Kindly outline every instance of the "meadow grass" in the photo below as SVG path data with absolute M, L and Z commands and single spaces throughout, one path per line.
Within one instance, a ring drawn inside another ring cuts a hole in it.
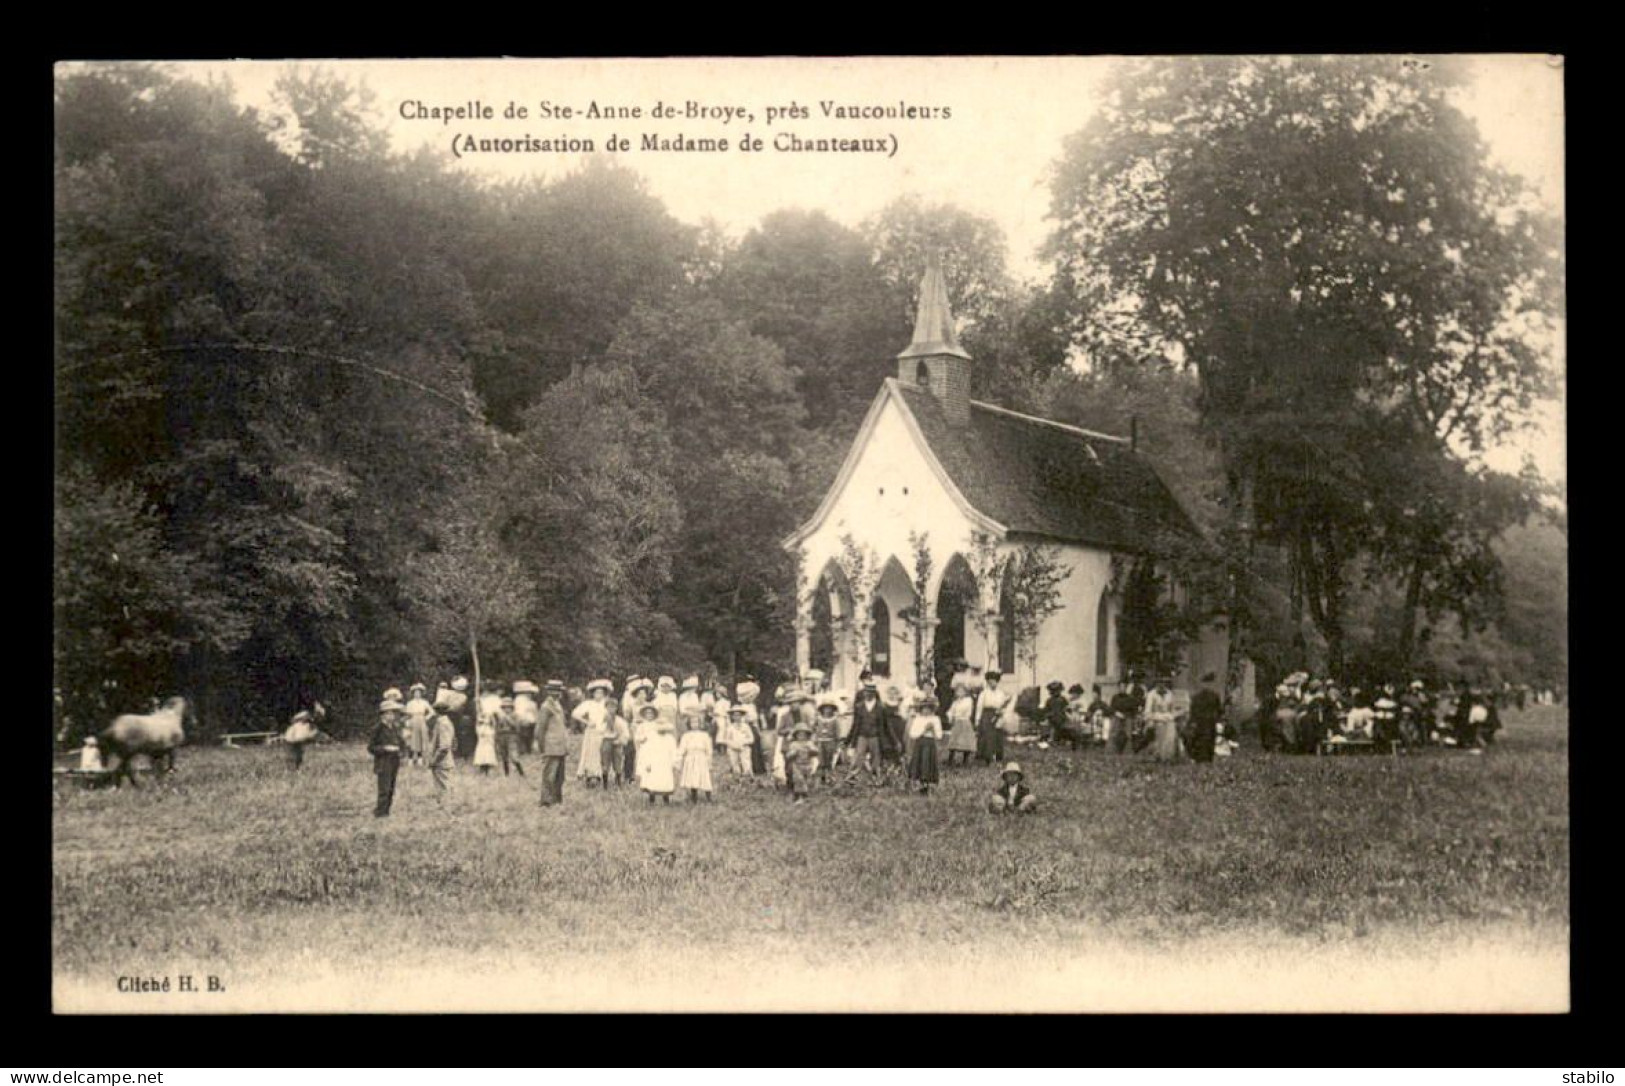
M 293 774 L 277 749 L 183 749 L 175 777 L 139 791 L 84 791 L 62 781 L 54 796 L 53 956 L 56 975 L 99 987 L 116 975 L 175 972 L 178 962 L 264 981 L 324 968 L 382 977 L 415 961 L 462 962 L 596 960 L 644 968 L 650 955 L 725 954 L 831 977 L 855 959 L 949 962 L 977 947 L 1071 948 L 1086 940 L 1175 955 L 1208 945 L 1291 945 L 1299 951 L 1456 942 L 1479 933 L 1515 932 L 1566 952 L 1569 899 L 1566 709 L 1509 713 L 1500 743 L 1480 757 L 1445 749 L 1406 757 L 1267 755 L 1251 749 L 1206 766 L 1029 746 L 1015 750 L 1042 805 L 1036 816 L 989 817 L 980 799 L 997 784 L 997 768 L 950 769 L 930 796 L 865 785 L 819 792 L 795 807 L 780 792 L 730 779 L 719 756 L 715 803 L 649 806 L 633 787 L 603 791 L 569 779 L 562 807 L 539 808 L 536 776 L 483 778 L 460 766 L 443 809 L 426 771 L 403 767 L 393 816 L 374 820 L 370 758 L 355 744 L 319 745 Z

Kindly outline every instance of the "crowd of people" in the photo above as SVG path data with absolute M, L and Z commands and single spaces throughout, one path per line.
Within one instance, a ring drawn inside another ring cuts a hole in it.
M 1260 743 L 1267 750 L 1306 753 L 1351 746 L 1370 746 L 1380 750 L 1438 745 L 1476 753 L 1493 744 L 1501 725 L 1499 705 L 1506 696 L 1521 708 L 1527 695 L 1463 683 L 1432 691 L 1422 679 L 1413 679 L 1402 691 L 1392 681 L 1370 688 L 1353 685 L 1346 687 L 1331 679 L 1315 678 L 1301 671 L 1288 676 L 1262 704 L 1258 715 Z
M 400 766 L 427 769 L 444 803 L 456 765 L 470 765 L 479 776 L 526 776 L 526 760 L 536 769 L 543 808 L 561 804 L 575 734 L 574 776 L 585 788 L 638 790 L 652 804 L 669 804 L 674 795 L 696 804 L 713 801 L 719 774 L 749 785 L 778 788 L 795 803 L 804 803 L 816 789 L 891 783 L 928 796 L 944 772 L 973 765 L 998 768 L 1000 783 L 983 798 L 991 812 L 1027 812 L 1038 806 L 1018 763 L 1007 761 L 1007 744 L 1102 746 L 1111 754 L 1147 752 L 1159 760 L 1206 762 L 1232 754 L 1239 745 L 1213 674 L 1204 675 L 1194 695 L 1173 690 L 1170 678 L 1159 677 L 1147 688 L 1132 671 L 1111 696 L 1058 682 L 1011 692 L 997 668 L 976 669 L 961 660 L 942 693 L 883 680 L 864 670 L 852 690 L 835 690 L 818 668 L 774 688 L 769 699 L 748 675 L 731 688 L 725 682 L 631 675 L 620 686 L 601 678 L 576 689 L 559 680 L 485 684 L 476 693 L 464 676 L 440 683 L 432 695 L 423 683 L 385 690 L 369 743 L 379 778 L 378 816 L 388 815 Z M 1474 750 L 1493 742 L 1500 724 L 1495 694 L 1475 687 L 1454 691 L 1448 713 L 1419 680 L 1399 694 L 1391 683 L 1368 692 L 1299 673 L 1287 677 L 1258 709 L 1258 736 L 1264 750 L 1314 753 L 1322 744 L 1419 745 L 1434 743 Z M 314 730 L 310 713 L 301 713 L 283 736 L 296 767 Z
M 719 771 L 740 782 L 779 789 L 795 803 L 805 803 L 816 788 L 894 784 L 928 796 L 954 758 L 999 767 L 999 784 L 984 797 L 990 811 L 1031 813 L 1038 804 L 1018 763 L 1005 761 L 1005 736 L 1022 728 L 1015 698 L 1000 688 L 1001 672 L 962 665 L 954 677 L 945 715 L 932 689 L 907 689 L 864 671 L 853 691 L 836 691 L 818 668 L 778 686 L 764 703 L 761 686 L 748 675 L 734 686 L 689 675 L 680 683 L 672 677 L 629 676 L 619 690 L 606 678 L 568 689 L 563 681 L 484 683 L 477 693 L 463 676 L 439 684 L 432 696 L 423 683 L 385 689 L 368 743 L 378 778 L 377 816 L 388 816 L 401 766 L 427 769 L 444 803 L 456 765 L 468 765 L 481 776 L 526 776 L 526 760 L 538 765 L 541 807 L 561 804 L 572 735 L 579 735 L 573 776 L 586 788 L 637 788 L 651 804 L 669 804 L 675 794 L 694 804 L 713 801 Z M 311 713 L 300 712 L 283 737 L 295 769 L 303 763 L 303 745 L 311 740 Z

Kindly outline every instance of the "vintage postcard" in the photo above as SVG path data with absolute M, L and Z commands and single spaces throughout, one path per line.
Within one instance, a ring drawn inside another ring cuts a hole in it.
M 1563 58 L 1341 55 L 60 62 L 55 73 L 53 1007 L 59 1013 L 598 1011 L 1567 1011 L 1570 1003 Z

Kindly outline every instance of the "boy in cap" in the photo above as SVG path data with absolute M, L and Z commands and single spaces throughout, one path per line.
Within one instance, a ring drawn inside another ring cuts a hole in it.
M 754 776 L 752 754 L 755 743 L 755 736 L 747 720 L 746 707 L 741 704 L 730 706 L 727 712 L 727 721 L 722 730 L 723 744 L 727 752 L 731 772 L 735 777 L 750 778 Z
M 455 727 L 447 710 L 443 707 L 437 709 L 430 728 L 425 749 L 425 758 L 437 790 L 437 801 L 443 805 L 447 794 L 450 774 L 455 765 L 454 751 L 456 740 Z
M 1024 774 L 1018 763 L 1011 762 L 1006 764 L 1001 775 L 1001 784 L 987 799 L 987 810 L 993 814 L 1030 813 L 1036 809 L 1037 803 L 1036 797 L 1024 783 Z
M 524 768 L 520 757 L 519 726 L 515 712 L 516 698 L 511 695 L 501 695 L 494 719 L 496 754 L 505 777 L 510 775 L 510 762 L 521 778 L 525 776 Z
M 831 694 L 826 693 L 819 696 L 816 703 L 816 718 L 813 724 L 813 738 L 817 746 L 819 755 L 819 778 L 821 783 L 829 784 L 839 746 L 839 729 L 838 712 L 840 707 L 838 699 Z
M 379 704 L 379 720 L 369 736 L 368 749 L 374 759 L 374 771 L 377 778 L 377 800 L 374 812 L 375 817 L 386 817 L 390 814 L 404 743 L 403 730 L 405 707 L 398 699 L 388 698 Z

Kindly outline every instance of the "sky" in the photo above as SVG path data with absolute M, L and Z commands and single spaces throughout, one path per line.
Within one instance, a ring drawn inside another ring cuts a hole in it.
M 711 58 L 446 61 L 426 60 L 322 61 L 324 66 L 372 90 L 376 114 L 400 151 L 428 145 L 450 152 L 464 139 L 592 140 L 600 153 L 612 135 L 629 139 L 631 147 L 618 153 L 678 219 L 697 224 L 709 218 L 738 238 L 774 209 L 820 209 L 853 227 L 898 197 L 914 193 L 929 203 L 950 203 L 999 222 L 1009 242 L 1011 271 L 1032 282 L 1045 274 L 1036 252 L 1048 232 L 1048 172 L 1067 136 L 1088 122 L 1115 62 L 1111 57 L 947 58 Z M 1472 81 L 1460 100 L 1486 140 L 1493 160 L 1529 180 L 1545 204 L 1563 213 L 1563 61 L 1546 56 L 1502 55 L 1470 58 Z M 1545 406 L 1533 434 L 1497 453 L 1495 466 L 1514 469 L 1528 450 L 1549 479 L 1564 477 L 1562 404 Z M 556 175 L 577 167 L 581 154 L 548 152 L 465 152 L 458 167 L 491 176 Z M 271 86 L 289 63 L 283 60 L 176 65 L 188 74 L 229 76 L 241 103 L 271 109 Z M 729 141 L 727 151 L 654 151 L 642 147 L 643 134 Z M 832 139 L 869 140 L 882 151 L 802 151 L 786 145 Z M 916 117 L 830 118 L 824 105 L 886 110 L 916 109 Z M 472 105 L 493 110 L 491 119 L 422 116 Z M 592 107 L 642 110 L 638 118 L 587 116 Z M 675 109 L 677 117 L 653 117 L 657 103 Z M 524 119 L 505 116 L 510 102 L 528 111 Z M 746 136 L 763 141 L 760 149 L 740 150 Z M 689 102 L 706 114 L 688 115 Z

